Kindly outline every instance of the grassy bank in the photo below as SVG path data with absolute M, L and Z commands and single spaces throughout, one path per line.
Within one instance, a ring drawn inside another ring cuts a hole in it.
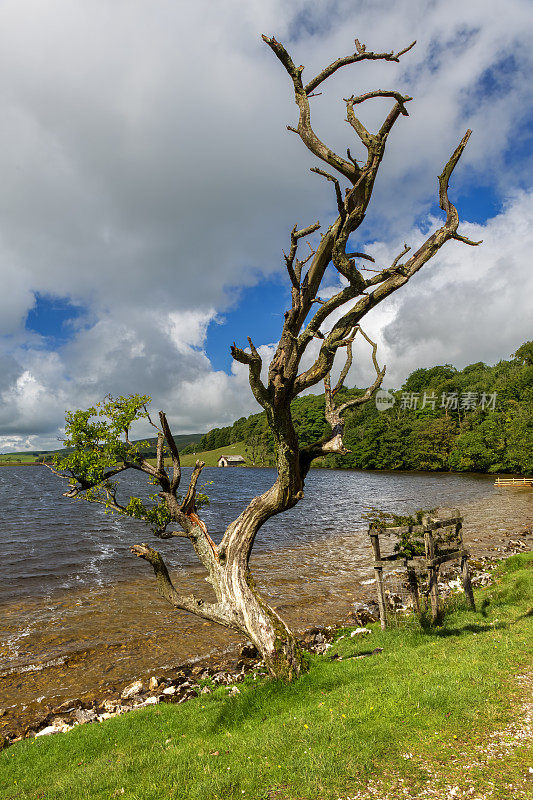
M 0 454 L 0 466 L 26 465 L 30 464 L 34 464 L 38 462 L 38 457 L 33 454 L 21 452 L 22 453 Z
M 490 760 L 487 742 L 495 743 L 494 732 L 505 728 L 520 711 L 518 674 L 526 681 L 532 655 L 533 553 L 513 557 L 499 567 L 493 585 L 477 592 L 478 613 L 465 610 L 460 599 L 441 628 L 427 631 L 412 623 L 382 633 L 377 627 L 365 641 L 345 635 L 325 656 L 313 657 L 310 673 L 291 686 L 249 678 L 232 697 L 224 687 L 179 706 L 161 705 L 56 735 L 18 743 L 0 754 L 0 797 L 4 800 L 26 799 L 63 800 L 124 798 L 128 800 L 236 799 L 359 798 L 448 797 L 446 787 L 458 787 L 452 797 L 526 798 L 531 752 L 525 738 Z M 365 659 L 354 656 L 379 647 L 384 650 Z M 425 793 L 434 786 L 436 794 Z
M 216 466 L 221 455 L 241 455 L 246 459 L 245 442 L 237 442 L 214 450 L 197 452 L 196 454 L 190 454 L 180 455 L 181 465 L 187 467 L 193 467 L 197 460 L 204 461 L 207 467 Z M 238 467 L 232 467 L 234 470 Z M 169 467 L 171 462 L 169 461 Z

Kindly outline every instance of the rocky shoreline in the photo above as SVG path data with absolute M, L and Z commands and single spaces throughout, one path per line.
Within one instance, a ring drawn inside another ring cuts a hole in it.
M 38 737 L 68 731 L 76 725 L 99 722 L 134 710 L 161 703 L 180 704 L 222 686 L 226 688 L 229 696 L 239 694 L 238 684 L 250 673 L 254 679 L 268 675 L 253 645 L 245 644 L 236 655 L 227 655 L 214 664 L 208 660 L 185 663 L 147 679 L 138 678 L 114 691 L 109 691 L 97 699 L 72 698 L 30 720 L 23 728 L 5 732 L 0 738 L 0 749 L 24 738 Z M 350 635 L 365 637 L 372 632 L 364 626 L 379 619 L 377 602 L 355 602 L 346 619 L 331 625 L 308 628 L 299 635 L 301 646 L 311 653 L 326 654 L 340 629 L 347 626 L 356 628 Z M 499 554 L 470 559 L 473 586 L 486 586 L 492 581 L 492 569 L 505 557 L 533 549 L 533 532 L 529 527 L 497 550 Z M 444 599 L 460 590 L 457 568 L 453 566 L 441 573 L 439 580 L 439 594 Z M 401 615 L 410 612 L 410 604 L 398 594 L 389 591 L 387 598 L 390 610 Z M 377 648 L 363 653 L 358 657 L 374 655 L 381 651 Z M 0 717 L 7 713 L 0 707 Z

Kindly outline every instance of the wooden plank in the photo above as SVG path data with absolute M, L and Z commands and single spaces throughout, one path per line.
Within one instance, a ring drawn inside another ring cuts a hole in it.
M 461 550 L 448 551 L 448 552 L 442 554 L 427 562 L 427 566 L 435 567 L 441 564 L 454 559 L 461 558 L 466 555 L 469 556 L 467 552 L 461 549 Z
M 392 527 L 387 526 L 379 531 L 387 535 L 391 534 L 399 536 L 409 532 L 410 526 L 404 525 L 406 526 Z
M 416 572 L 414 568 L 407 568 L 407 574 L 409 590 L 412 600 L 415 613 L 420 614 L 420 604 L 419 585 L 418 578 Z
M 374 559 L 376 563 L 375 568 L 376 578 L 378 593 L 378 603 L 380 614 L 380 619 L 381 629 L 385 630 L 387 621 L 385 597 L 383 582 L 383 568 L 378 564 L 381 560 L 379 537 L 377 533 L 373 533 L 371 536 L 371 543 L 374 555 Z
M 433 624 L 437 622 L 439 617 L 438 590 L 437 577 L 437 568 L 429 564 L 434 560 L 435 556 L 434 542 L 431 530 L 425 530 L 425 542 L 426 560 L 428 564 L 429 591 L 432 617 Z
M 462 519 L 461 515 L 456 517 L 453 517 L 442 520 L 428 520 L 424 525 L 423 530 L 435 530 L 448 527 L 457 526 L 457 524 L 462 523 Z
M 381 556 L 379 563 L 377 562 L 374 563 L 374 566 L 378 566 L 380 562 L 381 563 L 388 563 L 405 558 L 404 554 L 399 553 L 395 553 L 387 556 Z
M 474 611 L 476 610 L 474 597 L 471 582 L 468 561 L 466 554 L 462 559 L 461 564 L 462 579 L 464 591 L 469 605 Z
M 524 478 L 497 478 L 494 484 L 496 486 L 512 486 L 516 485 L 521 486 L 523 485 L 528 486 L 533 485 L 533 478 L 526 477 Z
M 407 559 L 403 557 L 400 557 L 394 560 L 386 557 L 382 557 L 379 562 L 373 562 L 372 565 L 375 569 L 376 568 L 384 566 L 389 566 L 393 565 L 395 561 L 403 561 L 403 566 L 408 567 L 418 567 L 426 570 L 426 560 L 422 555 L 413 559 Z

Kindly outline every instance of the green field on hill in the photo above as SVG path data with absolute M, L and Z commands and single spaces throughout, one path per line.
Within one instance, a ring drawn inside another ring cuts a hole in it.
M 212 450 L 206 451 L 200 451 L 195 454 L 188 454 L 184 455 L 180 454 L 180 461 L 183 467 L 191 467 L 195 465 L 197 459 L 205 462 L 206 466 L 212 467 L 217 465 L 220 456 L 225 455 L 241 455 L 248 461 L 246 454 L 246 443 L 241 441 Z M 170 464 L 170 460 L 166 463 Z
M 41 458 L 32 453 L 24 452 L 14 452 L 16 453 L 0 454 L 0 466 L 24 464 L 32 464 L 37 462 Z

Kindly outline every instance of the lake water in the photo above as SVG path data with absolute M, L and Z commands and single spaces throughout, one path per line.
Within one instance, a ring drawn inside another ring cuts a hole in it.
M 0 705 L 10 712 L 0 719 L 0 729 L 24 717 L 23 711 L 124 683 L 134 677 L 236 645 L 239 640 L 225 630 L 173 609 L 155 594 L 153 573 L 146 563 L 130 554 L 130 545 L 152 539 L 150 532 L 142 522 L 105 514 L 102 507 L 62 497 L 63 483 L 44 467 L 12 467 L 0 469 Z M 372 574 L 371 560 L 363 515 L 371 506 L 407 514 L 419 508 L 459 507 L 465 517 L 465 540 L 473 554 L 494 550 L 533 519 L 532 492 L 494 489 L 492 476 L 385 472 L 312 470 L 306 482 L 305 497 L 295 508 L 267 522 L 258 535 L 252 563 L 253 574 L 268 599 L 295 629 L 344 618 L 354 600 L 368 596 Z M 215 542 L 251 498 L 265 490 L 276 477 L 273 469 L 205 469 L 202 476 L 212 503 L 202 513 Z M 209 596 L 209 589 L 188 540 L 155 541 L 181 589 Z M 128 485 L 133 494 L 144 493 L 143 477 L 133 474 Z M 183 483 L 187 482 L 191 470 L 184 470 Z
M 62 497 L 63 483 L 44 467 L 10 467 L 0 469 L 0 603 L 31 597 L 49 598 L 58 590 L 100 587 L 115 581 L 146 574 L 147 565 L 129 553 L 131 544 L 150 538 L 150 532 L 142 522 L 104 513 L 103 507 Z M 304 544 L 321 537 L 349 533 L 357 534 L 365 527 L 361 516 L 369 506 L 408 513 L 416 509 L 463 504 L 493 493 L 493 478 L 489 476 L 463 476 L 443 474 L 313 470 L 307 479 L 304 499 L 293 509 L 271 520 L 260 530 L 255 550 L 269 550 Z M 231 469 L 205 468 L 202 477 L 212 503 L 202 513 L 214 540 L 219 539 L 228 523 L 238 515 L 249 501 L 272 484 L 276 473 L 271 469 Z M 186 569 L 196 564 L 195 555 L 188 540 L 174 540 L 156 543 L 173 569 Z M 132 472 L 127 484 L 132 494 L 142 494 L 146 491 L 144 477 Z M 184 470 L 182 484 L 187 485 L 191 470 Z

